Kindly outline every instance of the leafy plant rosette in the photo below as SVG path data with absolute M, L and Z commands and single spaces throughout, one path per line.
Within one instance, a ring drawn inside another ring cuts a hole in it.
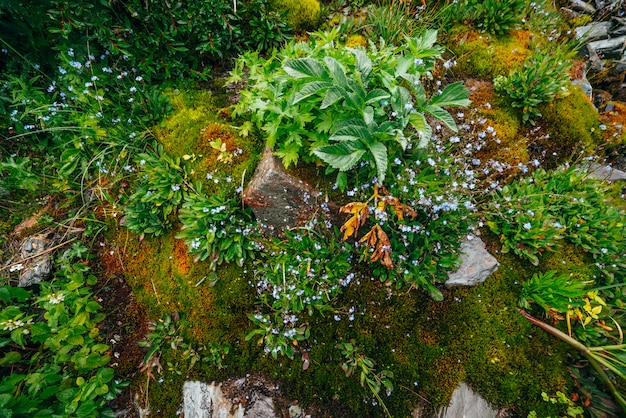
M 162 152 L 162 147 L 157 146 L 155 153 L 141 153 L 137 155 L 136 162 L 138 169 L 138 177 L 134 193 L 129 197 L 125 209 L 124 225 L 133 232 L 140 235 L 149 234 L 159 236 L 171 226 L 170 214 L 175 213 L 183 199 L 183 193 L 188 188 L 184 169 L 179 158 L 173 159 Z
M 257 292 L 261 306 L 259 311 L 248 315 L 256 328 L 246 336 L 246 340 L 258 338 L 259 345 L 264 344 L 265 352 L 270 353 L 276 359 L 280 353 L 292 359 L 299 342 L 309 338 L 310 330 L 306 320 L 316 314 L 334 311 L 333 302 L 345 286 L 349 285 L 355 274 L 350 272 L 353 255 L 349 246 L 341 242 L 333 231 L 324 231 L 320 226 L 287 232 L 285 240 L 274 239 L 268 246 L 268 259 L 259 265 L 255 271 Z
M 392 280 L 398 287 L 405 285 L 420 287 L 425 290 L 436 300 L 442 300 L 442 295 L 435 283 L 447 281 L 449 271 L 454 270 L 460 265 L 459 249 L 462 242 L 472 231 L 474 222 L 473 215 L 474 205 L 470 200 L 468 186 L 464 181 L 456 178 L 453 162 L 442 156 L 434 158 L 424 149 L 405 161 L 398 159 L 393 163 L 401 167 L 398 174 L 388 187 L 382 188 L 375 184 L 372 195 L 365 201 L 354 201 L 342 207 L 341 211 L 350 215 L 340 230 L 344 233 L 343 239 L 356 238 L 355 245 L 363 260 L 373 263 L 373 272 L 382 281 Z M 354 196 L 363 195 L 355 189 L 347 193 Z
M 534 125 L 536 120 L 541 114 L 538 109 L 539 105 L 551 102 L 555 99 L 563 97 L 568 94 L 567 87 L 570 81 L 568 70 L 572 65 L 571 59 L 575 53 L 569 45 L 559 45 L 559 46 L 538 50 L 526 59 L 522 69 L 511 71 L 507 77 L 499 76 L 494 79 L 494 87 L 497 92 L 506 96 L 511 100 L 511 106 L 522 109 L 522 118 L 524 122 L 528 122 Z
M 110 361 L 108 345 L 100 343 L 98 324 L 104 319 L 100 306 L 94 299 L 88 285 L 95 284 L 96 278 L 88 274 L 89 268 L 81 264 L 67 264 L 60 269 L 52 282 L 42 282 L 39 294 L 21 288 L 8 285 L 0 287 L 0 366 L 3 370 L 0 385 L 0 415 L 43 417 L 55 416 L 80 417 L 101 415 L 112 416 L 112 412 L 104 406 L 107 401 L 115 398 L 121 388 L 120 384 L 113 380 L 114 370 L 106 366 Z
M 179 219 L 182 224 L 181 230 L 175 237 L 184 240 L 189 249 L 189 253 L 194 255 L 196 261 L 204 261 L 208 260 L 210 269 L 214 270 L 225 262 L 234 262 L 240 266 L 247 260 L 255 258 L 255 253 L 262 249 L 258 227 L 254 223 L 249 209 L 243 209 L 240 203 L 234 198 L 228 198 L 222 195 L 211 195 L 207 196 L 202 193 L 200 183 L 195 190 L 187 194 L 179 214 Z
M 437 31 L 427 30 L 421 37 L 407 39 L 401 47 L 370 44 L 369 51 L 362 47 L 352 48 L 338 46 L 336 40 L 339 32 L 315 33 L 312 44 L 292 43 L 264 62 L 255 55 L 244 55 L 237 64 L 230 78 L 231 82 L 242 80 L 247 65 L 249 88 L 242 92 L 239 104 L 234 107 L 233 116 L 246 116 L 251 122 L 242 126 L 243 132 L 257 127 L 265 133 L 268 145 L 273 148 L 286 166 L 297 163 L 300 158 L 327 164 L 327 173 L 338 171 L 337 184 L 343 191 L 347 184 L 346 170 L 364 167 L 382 183 L 388 174 L 388 159 L 414 142 L 415 147 L 424 147 L 430 139 L 431 129 L 426 120 L 426 113 L 440 120 L 453 131 L 458 130 L 454 120 L 443 106 L 469 106 L 469 93 L 460 82 L 449 85 L 429 99 L 422 81 L 422 77 L 432 78 L 435 61 L 441 57 L 441 48 L 436 45 Z

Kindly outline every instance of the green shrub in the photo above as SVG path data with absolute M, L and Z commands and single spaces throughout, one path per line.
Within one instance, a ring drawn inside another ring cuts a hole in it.
M 536 118 L 541 116 L 539 106 L 544 103 L 550 103 L 556 98 L 564 97 L 568 92 L 569 78 L 568 70 L 572 65 L 570 59 L 573 53 L 568 46 L 562 45 L 550 49 L 538 50 L 532 55 L 527 58 L 522 69 L 511 71 L 507 77 L 499 76 L 494 79 L 494 86 L 496 91 L 507 96 L 511 101 L 511 105 L 522 110 L 523 121 L 534 124 Z
M 51 282 L 42 282 L 39 293 L 8 285 L 0 286 L 0 367 L 3 376 L 0 385 L 0 415 L 38 417 L 61 416 L 67 417 L 112 415 L 112 411 L 105 406 L 107 402 L 120 393 L 122 385 L 113 379 L 114 371 L 106 365 L 110 362 L 109 346 L 100 342 L 98 325 L 105 317 L 100 311 L 101 307 L 94 299 L 89 286 L 95 284 L 96 278 L 89 274 L 89 268 L 81 264 L 66 264 L 60 269 Z
M 246 260 L 255 257 L 254 252 L 262 249 L 255 241 L 255 237 L 258 238 L 257 228 L 252 221 L 251 211 L 242 209 L 241 204 L 234 199 L 216 195 L 204 196 L 199 184 L 194 192 L 187 194 L 179 214 L 179 218 L 182 223 L 181 231 L 176 237 L 184 240 L 189 249 L 189 253 L 195 255 L 195 260 L 205 261 L 208 259 L 210 269 L 214 270 L 225 262 L 235 262 L 241 267 Z
M 158 236 L 171 226 L 170 215 L 175 213 L 183 198 L 183 193 L 188 187 L 185 180 L 184 171 L 180 163 L 180 159 L 172 159 L 162 153 L 161 147 L 157 147 L 156 153 L 142 153 L 137 155 L 136 162 L 138 167 L 139 177 L 134 193 L 129 197 L 128 202 L 124 210 L 125 214 L 125 220 L 124 225 L 133 232 L 140 235 L 151 234 Z
M 278 55 L 267 60 L 259 60 L 256 56 L 248 55 L 240 59 L 231 75 L 230 81 L 241 81 L 245 65 L 249 67 L 250 90 L 242 92 L 240 101 L 234 109 L 233 115 L 250 117 L 252 125 L 266 133 L 268 147 L 277 148 L 276 153 L 287 167 L 302 158 L 306 161 L 322 161 L 328 165 L 328 173 L 338 171 L 337 183 L 342 191 L 346 187 L 347 179 L 345 172 L 355 167 L 369 171 L 368 177 L 376 176 L 381 184 L 387 175 L 389 156 L 408 146 L 424 147 L 430 139 L 432 131 L 425 118 L 428 114 L 441 121 L 452 130 L 457 131 L 455 121 L 443 107 L 469 105 L 469 92 L 458 82 L 449 85 L 429 99 L 420 78 L 432 76 L 435 60 L 441 57 L 441 48 L 435 45 L 437 32 L 429 29 L 421 37 L 408 39 L 400 48 L 382 45 L 379 50 L 373 43 L 369 52 L 362 48 L 349 49 L 335 44 L 338 31 L 316 34 L 314 46 L 303 44 L 288 44 Z
M 447 26 L 453 23 L 471 24 L 482 31 L 497 35 L 502 35 L 520 27 L 523 23 L 525 14 L 526 4 L 526 0 L 461 0 L 452 2 L 452 4 L 444 8 L 440 17 Z

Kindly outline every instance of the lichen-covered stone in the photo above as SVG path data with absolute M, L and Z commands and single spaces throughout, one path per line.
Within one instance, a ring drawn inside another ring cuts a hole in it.
M 464 285 L 469 286 L 475 285 L 484 282 L 497 268 L 499 263 L 486 249 L 485 245 L 481 239 L 477 237 L 472 237 L 472 239 L 466 239 L 460 246 L 462 264 L 457 271 L 449 273 L 449 278 L 446 282 L 446 286 L 460 286 Z
M 18 286 L 23 287 L 27 287 L 39 283 L 48 279 L 52 273 L 52 261 L 48 253 L 32 258 L 28 258 L 42 253 L 52 246 L 52 242 L 42 235 L 37 235 L 25 239 L 22 244 L 20 250 L 20 255 L 21 259 L 28 259 L 24 264 L 24 268 L 20 274 Z

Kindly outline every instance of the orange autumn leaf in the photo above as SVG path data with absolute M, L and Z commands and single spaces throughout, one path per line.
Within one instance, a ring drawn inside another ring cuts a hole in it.
M 391 244 L 387 235 L 381 227 L 377 224 L 365 235 L 358 242 L 366 242 L 367 246 L 375 249 L 370 258 L 370 262 L 380 261 L 382 265 L 390 269 L 393 268 L 393 263 L 391 259 Z
M 340 208 L 340 213 L 348 213 L 353 215 L 344 223 L 340 229 L 344 233 L 343 240 L 345 240 L 353 235 L 356 237 L 358 233 L 358 229 L 364 224 L 369 216 L 369 210 L 367 203 L 357 202 L 351 202 Z

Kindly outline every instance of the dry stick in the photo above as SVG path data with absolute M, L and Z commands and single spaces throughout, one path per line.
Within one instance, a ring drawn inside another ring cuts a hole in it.
M 152 278 L 149 280 L 151 280 L 152 286 L 157 300 L 157 304 L 160 305 L 160 301 L 159 298 L 154 282 Z
M 3 267 L 0 270 L 1 271 L 8 269 L 12 267 L 23 263 L 23 262 L 40 256 L 55 250 L 77 239 L 78 239 L 78 237 L 74 237 L 74 238 L 52 247 L 45 250 L 39 253 L 26 257 L 19 261 Z

